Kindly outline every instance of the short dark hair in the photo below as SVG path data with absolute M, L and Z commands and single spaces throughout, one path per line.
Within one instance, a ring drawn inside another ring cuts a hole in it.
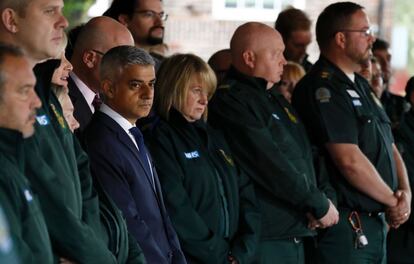
M 311 25 L 311 21 L 305 12 L 302 11 L 302 10 L 291 7 L 284 10 L 279 14 L 275 23 L 275 29 L 281 34 L 284 41 L 285 41 L 289 38 L 291 33 L 298 30 L 310 30 Z
M 375 42 L 374 42 L 372 47 L 372 51 L 379 50 L 388 50 L 390 46 L 388 42 L 382 39 L 378 38 L 377 38 Z
M 408 102 L 412 103 L 410 99 L 411 95 L 414 91 L 414 76 L 412 77 L 408 80 L 408 81 L 406 85 L 405 90 L 406 93 L 405 98 Z
M 4 73 L 2 67 L 3 69 L 3 64 L 7 56 L 18 57 L 22 57 L 25 55 L 22 49 L 16 46 L 0 42 L 0 100 L 2 99 L 3 91 L 3 87 L 6 81 L 7 77 Z
M 28 5 L 30 1 L 28 0 L 1 0 L 0 3 L 0 11 L 2 11 L 6 8 L 10 8 L 18 12 L 18 14 L 22 17 L 24 17 L 27 5 Z
M 119 15 L 123 14 L 126 15 L 131 18 L 133 15 L 135 10 L 139 4 L 139 0 L 113 0 L 113 1 L 111 5 L 103 14 L 103 16 L 107 16 L 112 18 L 118 21 Z
M 116 20 L 118 20 L 119 15 L 124 14 L 130 16 L 128 17 L 132 17 L 133 13 L 136 8 L 138 4 L 139 0 L 113 0 L 112 4 L 111 5 L 103 14 L 103 16 L 107 16 L 112 18 Z
M 356 12 L 365 8 L 360 5 L 352 2 L 337 2 L 326 7 L 319 16 L 316 23 L 316 39 L 318 44 L 321 51 L 327 48 L 330 42 L 334 37 L 337 32 L 344 29 L 349 25 L 350 21 L 350 17 Z

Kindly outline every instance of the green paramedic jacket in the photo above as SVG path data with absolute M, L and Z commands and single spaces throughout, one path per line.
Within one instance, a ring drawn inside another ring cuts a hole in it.
M 209 106 L 209 121 L 217 128 L 223 131 L 237 162 L 254 183 L 262 214 L 262 230 L 261 239 L 279 239 L 308 236 L 314 236 L 315 232 L 307 228 L 308 221 L 305 213 L 310 212 L 318 219 L 327 214 L 329 203 L 325 194 L 318 187 L 313 165 L 312 151 L 302 124 L 295 112 L 281 94 L 275 91 L 266 89 L 267 82 L 263 79 L 251 77 L 238 72 L 235 68 L 230 68 L 227 77 L 228 88 L 218 89 Z
M 24 174 L 23 138 L 21 133 L 10 129 L 0 128 L 0 202 L 8 221 L 13 245 L 16 249 L 19 258 L 22 263 L 32 264 L 42 263 L 46 264 L 53 263 L 53 257 L 51 244 L 45 221 L 36 193 L 33 192 L 27 179 Z M 1 233 L 0 240 L 3 240 L 5 234 Z M 8 246 L 4 245 L 1 248 Z
M 38 195 L 45 218 L 51 240 L 56 262 L 59 257 L 64 257 L 76 262 L 89 264 L 116 263 L 116 259 L 107 246 L 104 240 L 103 230 L 100 222 L 98 197 L 92 187 L 92 180 L 89 170 L 88 158 L 78 142 L 70 132 L 63 117 L 60 105 L 50 88 L 51 72 L 44 69 L 40 65 L 36 65 L 35 70 L 37 81 L 35 89 L 42 103 L 42 107 L 37 111 L 35 128 L 36 132 L 33 136 L 25 140 L 24 147 L 25 151 L 26 175 L 30 181 L 33 189 Z
M 371 96 L 371 92 L 368 82 L 361 76 L 356 73 L 354 82 L 337 67 L 322 55 L 303 79 L 297 85 L 293 94 L 292 102 L 305 124 L 311 139 L 325 154 L 330 177 L 337 194 L 338 206 L 361 212 L 380 212 L 385 210 L 384 205 L 374 200 L 358 190 L 349 183 L 336 166 L 325 147 L 325 143 L 341 143 L 357 145 L 362 152 L 376 169 L 386 184 L 395 191 L 398 184 L 392 146 L 394 140 L 391 131 L 391 123 L 384 110 L 379 107 L 380 103 Z
M 170 113 L 168 121 L 163 120 L 155 127 L 150 144 L 150 148 L 160 180 L 164 195 L 166 206 L 181 243 L 184 252 L 190 263 L 218 264 L 223 263 L 228 263 L 227 257 L 230 252 L 241 263 L 251 263 L 256 251 L 260 225 L 260 216 L 253 186 L 247 177 L 240 172 L 223 137 L 201 120 L 191 123 L 186 121 L 180 113 L 173 109 Z

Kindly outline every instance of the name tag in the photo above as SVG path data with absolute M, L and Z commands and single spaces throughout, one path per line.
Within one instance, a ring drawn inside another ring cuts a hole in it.
M 349 95 L 353 98 L 360 98 L 359 94 L 354 90 L 346 90 Z
M 49 117 L 48 119 L 47 115 L 42 115 L 40 116 L 36 116 L 36 119 L 39 125 L 44 126 L 48 125 L 50 124 Z
M 198 152 L 199 151 L 194 151 L 192 152 L 187 152 L 189 153 L 184 152 L 185 157 L 188 159 L 190 159 L 199 158 L 200 156 Z

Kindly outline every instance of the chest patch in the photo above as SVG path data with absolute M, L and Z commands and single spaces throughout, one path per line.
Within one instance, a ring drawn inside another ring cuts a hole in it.
M 57 110 L 54 104 L 50 104 L 51 107 L 60 125 L 63 129 L 66 127 L 64 118 Z
M 279 116 L 277 114 L 273 113 L 272 116 L 274 118 L 277 120 L 280 120 Z
M 325 87 L 321 87 L 316 90 L 315 95 L 316 100 L 317 100 L 321 103 L 328 103 L 330 101 L 331 95 L 330 91 L 326 88 Z
M 297 118 L 294 114 L 293 115 L 287 107 L 284 107 L 284 109 L 286 113 L 291 121 L 291 122 L 295 123 L 299 122 L 297 120 Z
M 24 195 L 27 201 L 30 202 L 33 200 L 33 197 L 31 193 L 28 189 L 25 189 L 24 191 Z
M 352 102 L 354 106 L 362 106 L 362 104 L 360 100 L 356 99 L 352 101 Z
M 198 152 L 199 151 L 193 151 L 191 152 L 184 152 L 185 157 L 188 159 L 190 159 L 199 158 L 200 156 Z
M 346 90 L 349 95 L 353 98 L 360 98 L 359 94 L 354 90 L 348 90 L 350 89 Z
M 48 125 L 50 124 L 49 117 L 48 119 L 47 115 L 39 115 L 41 116 L 36 116 L 36 119 L 39 125 L 44 126 Z
M 12 248 L 12 240 L 11 240 L 9 231 L 8 226 L 6 222 L 5 216 L 3 212 L 0 207 L 0 252 L 3 252 L 1 253 L 6 254 L 10 252 Z
M 223 157 L 224 159 L 230 166 L 234 166 L 234 163 L 232 158 L 223 151 L 225 150 L 219 149 L 219 151 Z

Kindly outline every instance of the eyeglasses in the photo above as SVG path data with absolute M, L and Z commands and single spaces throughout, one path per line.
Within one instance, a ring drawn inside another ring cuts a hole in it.
M 167 14 L 164 12 L 157 13 L 157 12 L 150 10 L 143 10 L 139 11 L 134 11 L 134 13 L 136 13 L 140 15 L 145 19 L 155 19 L 157 16 L 160 20 L 165 21 L 168 19 L 168 14 Z
M 105 53 L 95 49 L 93 49 L 91 50 L 98 54 L 102 56 L 104 56 Z
M 365 37 L 374 36 L 374 32 L 373 29 L 369 28 L 368 29 L 356 30 L 351 29 L 347 29 L 339 30 L 339 32 L 356 32 L 363 33 Z

